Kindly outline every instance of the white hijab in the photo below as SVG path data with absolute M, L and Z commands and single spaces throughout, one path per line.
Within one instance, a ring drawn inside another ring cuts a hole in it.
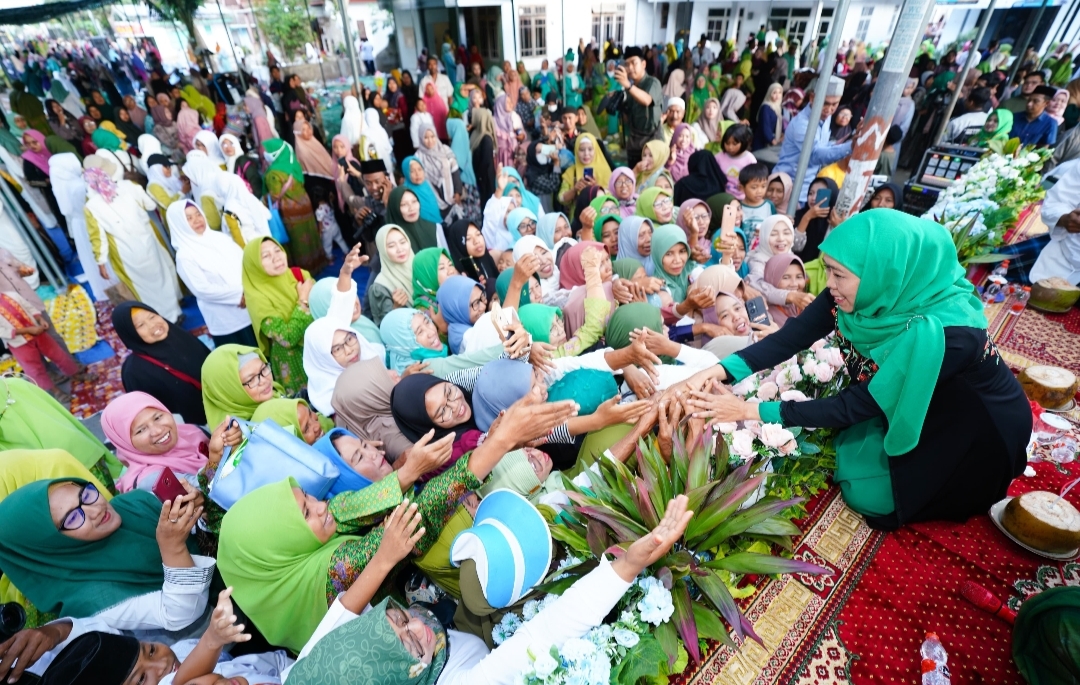
M 378 112 L 373 108 L 368 108 L 364 113 L 363 148 L 361 152 L 362 158 L 369 159 L 375 157 L 384 161 L 387 167 L 389 176 L 393 178 L 392 146 L 388 135 L 381 125 Z
M 137 140 L 137 147 L 140 152 L 141 156 L 139 163 L 145 173 L 149 176 L 149 169 L 146 165 L 146 162 L 152 154 L 163 154 L 160 141 L 154 136 L 150 134 L 141 134 Z
M 350 145 L 355 146 L 360 142 L 364 127 L 364 116 L 361 110 L 358 99 L 354 96 L 350 95 L 343 98 L 343 113 L 340 131 L 349 141 Z
M 226 160 L 227 169 L 229 173 L 235 173 L 235 165 L 237 160 L 244 155 L 244 150 L 239 139 L 231 133 L 225 133 L 219 139 L 219 146 L 221 141 L 228 139 L 232 142 L 235 153 L 231 156 L 225 155 L 222 148 L 222 153 Z
M 170 165 L 171 173 L 168 177 L 164 175 L 164 164 L 155 164 L 147 168 L 146 173 L 148 180 L 148 187 L 155 184 L 160 186 L 172 195 L 183 194 L 182 183 L 179 177 L 179 172 L 175 165 Z
M 261 236 L 271 237 L 269 222 L 271 214 L 268 208 L 248 190 L 244 181 L 239 175 L 222 173 L 214 176 L 212 188 L 215 196 L 221 199 L 224 210 L 234 215 L 240 223 L 240 230 L 245 242 Z
M 192 194 L 197 203 L 201 205 L 203 196 L 210 196 L 220 208 L 222 204 L 222 199 L 214 193 L 217 175 L 225 176 L 225 172 L 206 155 L 198 150 L 193 150 L 187 154 L 187 160 L 183 167 L 183 173 L 190 181 L 192 188 Z
M 544 294 L 553 293 L 559 290 L 560 272 L 556 263 L 556 255 L 537 235 L 524 235 L 513 245 L 513 256 L 515 263 L 525 255 L 534 253 L 535 248 L 540 247 L 548 253 L 554 266 L 552 276 L 548 278 L 541 278 L 541 284 Z
M 198 264 L 199 271 L 211 272 L 224 281 L 231 291 L 234 301 L 239 301 L 243 294 L 242 271 L 243 251 L 228 234 L 211 229 L 208 225 L 201 235 L 196 233 L 191 227 L 186 216 L 186 207 L 193 207 L 203 214 L 204 225 L 206 220 L 201 208 L 194 202 L 187 200 L 180 200 L 171 204 L 166 213 L 172 244 L 176 252 L 176 261 L 179 266 L 184 262 Z
M 335 412 L 331 401 L 338 378 L 345 369 L 333 357 L 331 351 L 334 335 L 337 330 L 357 335 L 361 361 L 376 358 L 381 360 L 385 352 L 368 342 L 361 333 L 349 327 L 348 323 L 326 316 L 311 323 L 305 331 L 303 357 L 304 369 L 308 377 L 308 397 L 311 404 L 322 414 L 328 416 Z
M 225 166 L 227 161 L 222 151 L 218 140 L 211 130 L 201 130 L 194 136 L 193 143 L 193 148 L 195 142 L 201 142 L 205 147 L 207 157 L 217 166 Z

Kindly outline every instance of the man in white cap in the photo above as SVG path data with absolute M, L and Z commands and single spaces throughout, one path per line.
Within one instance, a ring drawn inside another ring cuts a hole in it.
M 799 202 L 805 202 L 809 185 L 822 167 L 837 161 L 851 153 L 853 144 L 849 141 L 838 145 L 830 144 L 830 121 L 838 106 L 846 83 L 840 78 L 832 74 L 823 92 L 824 100 L 820 118 L 816 124 L 813 140 L 813 149 L 802 186 L 799 190 Z M 813 101 L 821 87 L 819 78 L 808 92 L 808 103 L 788 124 L 774 172 L 784 172 L 795 177 L 801 151 L 808 132 Z
M 664 141 L 670 145 L 674 130 L 679 124 L 683 123 L 685 115 L 685 102 L 683 98 L 674 96 L 668 97 L 666 101 L 662 129 Z

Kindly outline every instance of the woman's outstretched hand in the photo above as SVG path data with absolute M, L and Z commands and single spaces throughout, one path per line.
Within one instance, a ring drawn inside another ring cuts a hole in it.
M 684 495 L 678 495 L 668 503 L 663 519 L 651 532 L 634 542 L 623 555 L 612 563 L 612 569 L 626 582 L 630 583 L 644 570 L 663 557 L 682 536 L 694 512 L 688 510 L 688 498 Z

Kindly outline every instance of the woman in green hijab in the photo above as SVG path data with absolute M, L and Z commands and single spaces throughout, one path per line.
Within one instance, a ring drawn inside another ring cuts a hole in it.
M 220 569 L 225 582 L 234 587 L 236 600 L 270 643 L 300 652 L 338 596 L 356 582 L 377 551 L 385 529 L 372 525 L 390 508 L 355 507 L 365 489 L 342 493 L 325 503 L 303 493 L 292 478 L 256 489 L 234 505 L 223 519 L 219 548 Z M 422 554 L 431 548 L 467 492 L 478 490 L 503 455 L 523 442 L 545 435 L 573 412 L 573 402 L 544 404 L 533 394 L 508 409 L 484 443 L 428 482 L 415 500 L 424 517 L 425 532 L 414 546 Z M 415 446 L 408 459 L 427 459 L 434 467 L 447 462 L 454 438 L 450 434 L 429 446 L 430 456 Z
M 270 418 L 281 427 L 289 429 L 308 444 L 312 445 L 327 432 L 334 427 L 334 422 L 318 412 L 304 399 L 275 398 L 262 403 L 255 410 L 250 421 L 258 423 Z
M 418 308 L 431 309 L 435 302 L 439 286 L 450 276 L 459 275 L 448 252 L 445 248 L 432 247 L 421 250 L 413 258 L 413 283 L 412 296 L 413 306 Z
M 969 144 L 978 147 L 987 147 L 991 141 L 1008 142 L 1014 119 L 1012 112 L 1006 109 L 1000 108 L 991 112 L 979 133 L 970 139 Z
M 305 331 L 314 319 L 310 314 L 308 298 L 314 282 L 306 269 L 289 269 L 284 250 L 273 238 L 265 238 L 260 241 L 251 241 L 245 246 L 242 264 L 242 279 L 245 303 L 262 353 L 269 360 L 275 378 L 291 395 L 299 392 L 306 385 L 307 377 L 303 367 L 303 344 Z
M 637 200 L 635 213 L 650 220 L 654 227 L 674 223 L 674 206 L 672 200 L 672 190 L 654 186 L 642 191 Z
M 204 408 L 209 425 L 217 426 L 228 417 L 250 420 L 260 403 L 283 395 L 282 386 L 276 382 L 266 358 L 258 348 L 227 344 L 217 348 L 209 354 L 203 364 L 201 378 Z
M 949 234 L 936 223 L 890 209 L 873 209 L 856 215 L 835 228 L 820 246 L 828 276 L 828 288 L 788 326 L 734 355 L 724 358 L 719 366 L 696 377 L 738 381 L 756 371 L 774 366 L 836 330 L 838 345 L 852 382 L 837 398 L 799 402 L 746 403 L 734 396 L 697 394 L 692 402 L 700 414 L 726 421 L 752 419 L 789 426 L 839 427 L 835 478 L 848 505 L 865 516 L 872 527 L 886 531 L 920 520 L 964 520 L 1004 498 L 1008 484 L 1024 470 L 1032 420 L 1026 397 L 988 335 L 982 304 L 964 275 Z
M 685 233 L 677 226 L 673 224 L 656 226 L 652 238 L 651 258 L 654 265 L 654 275 L 662 280 L 674 303 L 678 304 L 685 300 L 689 286 L 689 270 L 687 264 L 689 257 L 689 247 Z
M 288 254 L 292 263 L 317 274 L 326 263 L 326 256 L 322 246 L 321 237 L 310 198 L 305 190 L 303 170 L 291 145 L 280 139 L 271 139 L 262 144 L 270 163 L 264 179 L 270 201 L 278 206 L 281 217 L 289 237 Z

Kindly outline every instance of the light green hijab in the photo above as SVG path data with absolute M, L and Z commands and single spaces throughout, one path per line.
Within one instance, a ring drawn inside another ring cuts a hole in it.
M 550 330 L 556 316 L 561 316 L 561 312 L 558 308 L 541 304 L 527 304 L 519 308 L 518 315 L 525 330 L 538 342 L 550 343 Z
M 400 373 L 415 362 L 421 362 L 427 359 L 447 357 L 449 348 L 444 344 L 440 350 L 434 350 L 420 346 L 412 329 L 413 318 L 418 314 L 427 316 L 426 312 L 411 308 L 394 308 L 383 318 L 380 328 L 384 343 L 389 353 L 390 368 Z
M 655 227 L 652 239 L 651 257 L 654 265 L 654 275 L 662 279 L 667 289 L 675 302 L 681 302 L 686 299 L 686 294 L 689 284 L 688 264 L 684 266 L 682 272 L 677 275 L 670 274 L 663 268 L 662 261 L 663 257 L 671 248 L 680 243 L 686 247 L 689 256 L 689 247 L 685 234 L 681 228 L 673 224 L 668 224 Z
M 428 307 L 437 300 L 437 294 L 439 286 L 438 277 L 438 267 L 441 256 L 445 255 L 449 262 L 453 265 L 453 260 L 445 248 L 432 247 L 420 250 L 414 257 L 412 269 L 413 286 L 411 291 L 414 307 Z
M 332 294 L 338 279 L 334 277 L 326 277 L 316 282 L 309 294 L 309 308 L 312 316 L 316 319 L 325 317 L 329 310 Z M 382 344 L 380 329 L 371 319 L 362 314 L 350 324 L 352 329 L 363 336 L 369 342 Z
M 386 250 L 386 242 L 389 232 L 397 229 L 412 245 L 406 231 L 396 224 L 386 224 L 376 233 L 376 245 L 380 258 L 380 272 L 373 282 L 387 289 L 391 294 L 398 288 L 411 295 L 413 291 L 413 266 L 415 259 L 415 255 L 411 255 L 404 263 L 399 264 L 392 261 L 388 256 Z
M 266 173 L 277 171 L 292 176 L 294 181 L 304 185 L 303 169 L 295 154 L 292 146 L 279 138 L 263 141 L 263 147 L 271 161 Z
M 269 241 L 281 246 L 274 238 L 264 237 L 262 239 L 249 241 L 244 248 L 242 263 L 242 282 L 246 306 L 261 350 L 265 355 L 269 355 L 271 345 L 270 339 L 261 332 L 263 321 L 268 318 L 280 318 L 288 322 L 298 303 L 297 281 L 290 268 L 276 276 L 269 276 L 263 266 L 260 253 L 262 244 Z M 307 271 L 302 271 L 302 276 L 305 280 L 311 277 Z
M 324 433 L 335 427 L 333 421 L 321 415 L 306 401 L 302 399 L 280 398 L 275 398 L 262 403 L 255 409 L 251 419 L 253 423 L 260 423 L 267 419 L 271 419 L 280 426 L 287 430 L 291 428 L 295 436 L 302 438 L 302 429 L 300 425 L 297 410 L 299 404 L 304 404 L 309 410 L 317 415 Z
M 329 563 L 339 546 L 356 536 L 335 535 L 327 543 L 320 543 L 306 522 L 291 490 L 299 484 L 292 477 L 260 488 L 247 494 L 229 509 L 222 521 L 219 542 L 218 567 L 226 584 L 234 587 L 234 597 L 270 643 L 300 652 L 327 612 L 326 588 Z
M 239 356 L 255 352 L 265 364 L 267 359 L 258 348 L 232 344 L 219 346 L 209 354 L 203 363 L 201 377 L 204 408 L 209 425 L 217 426 L 229 416 L 246 420 L 251 419 L 259 404 L 250 397 L 241 383 L 239 373 L 240 366 Z M 274 382 L 274 397 L 279 397 L 283 394 L 281 385 Z
M 822 251 L 861 279 L 852 313 L 838 311 L 838 327 L 859 353 L 870 358 L 880 367 L 867 387 L 888 420 L 888 431 L 884 439 L 884 451 L 891 456 L 905 454 L 918 443 L 927 411 L 937 381 L 945 351 L 944 326 L 961 326 L 986 329 L 987 322 L 982 305 L 957 258 L 950 234 L 937 223 L 890 209 L 874 209 L 857 214 L 834 229 L 820 246 Z
M 653 205 L 660 195 L 672 196 L 672 192 L 666 189 L 653 186 L 642 191 L 637 200 L 636 207 L 636 214 L 645 217 L 655 224 L 658 222 Z

